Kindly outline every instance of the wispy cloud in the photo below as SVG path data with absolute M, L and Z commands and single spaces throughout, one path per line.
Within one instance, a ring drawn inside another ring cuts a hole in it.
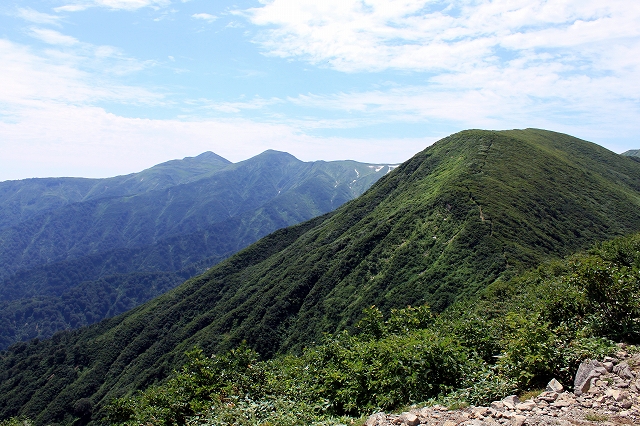
M 113 79 L 107 73 L 95 73 L 90 70 L 82 70 L 93 65 L 86 62 L 96 60 L 53 50 L 43 54 L 38 54 L 31 49 L 8 41 L 0 39 L 0 55 L 3 59 L 0 63 L 0 80 L 6 83 L 0 93 L 0 114 L 9 115 L 21 114 L 20 110 L 32 108 L 41 109 L 48 105 L 90 105 L 105 101 L 114 101 L 133 104 L 158 104 L 163 102 L 163 95 L 139 87 L 124 85 Z M 111 67 L 118 67 L 116 63 Z
M 218 19 L 218 17 L 214 15 L 206 13 L 197 13 L 190 16 L 195 19 L 204 20 L 210 23 Z
M 347 72 L 395 69 L 424 71 L 443 70 L 460 70 L 500 61 L 500 49 L 509 49 L 511 54 L 537 49 L 547 50 L 551 49 L 578 48 L 579 56 L 587 44 L 613 42 L 640 35 L 640 5 L 623 0 L 612 0 L 605 3 L 595 0 L 567 0 L 559 2 L 550 2 L 542 0 L 454 1 L 400 0 L 328 0 L 321 2 L 310 0 L 274 0 L 261 7 L 241 12 L 255 25 L 273 27 L 264 30 L 256 40 L 268 54 L 285 57 L 298 57 L 317 64 L 327 63 L 333 68 Z
M 171 4 L 171 0 L 89 0 L 85 1 L 76 1 L 53 9 L 58 12 L 64 11 L 67 12 L 75 12 L 85 10 L 92 7 L 102 7 L 114 10 L 129 10 L 131 11 L 146 7 L 159 8 L 165 7 Z
M 258 96 L 250 100 L 231 102 L 218 102 L 206 99 L 202 99 L 193 101 L 190 101 L 190 104 L 198 106 L 199 108 L 213 110 L 225 113 L 238 113 L 244 110 L 253 110 L 262 109 L 268 106 L 284 103 L 284 101 L 278 98 L 274 98 L 266 99 Z
M 35 10 L 31 8 L 18 8 L 17 11 L 17 16 L 29 22 L 39 24 L 46 24 L 59 25 L 60 21 L 62 18 L 61 16 L 44 13 Z
M 30 34 L 36 38 L 46 43 L 53 45 L 57 45 L 70 46 L 78 44 L 79 42 L 76 38 L 62 34 L 59 32 L 54 30 L 39 28 L 30 28 Z
M 373 163 L 402 162 L 433 142 L 435 138 L 368 140 L 335 137 L 329 138 L 308 136 L 290 125 L 263 123 L 243 119 L 233 120 L 154 120 L 123 117 L 109 113 L 98 107 L 42 104 L 40 108 L 25 109 L 13 120 L 0 120 L 0 149 L 4 154 L 0 158 L 0 180 L 30 177 L 63 176 L 105 177 L 140 170 L 171 158 L 180 158 L 211 150 L 233 161 L 243 160 L 270 148 L 288 152 L 305 161 L 321 159 L 334 160 L 349 158 Z
M 288 100 L 302 106 L 350 112 L 368 121 L 376 118 L 380 122 L 446 120 L 463 126 L 504 127 L 539 125 L 556 128 L 590 129 L 594 134 L 636 132 L 640 119 L 640 3 L 623 0 L 565 0 L 561 1 L 529 0 L 428 1 L 424 0 L 273 0 L 255 8 L 234 13 L 244 16 L 259 28 L 255 41 L 267 55 L 300 60 L 348 73 L 395 71 L 396 81 L 411 81 L 409 86 L 360 92 L 300 96 Z M 403 78 L 402 73 L 412 75 L 411 79 Z
M 430 143 L 431 139 L 399 139 L 392 144 L 374 140 L 364 141 L 370 148 L 363 155 L 362 140 L 352 138 L 326 138 L 310 136 L 300 131 L 300 127 L 290 123 L 261 122 L 240 118 L 195 119 L 191 116 L 180 119 L 148 119 L 124 117 L 107 111 L 98 104 L 105 102 L 139 105 L 161 105 L 168 102 L 164 95 L 136 86 L 121 84 L 107 72 L 86 71 L 88 59 L 82 55 L 85 43 L 71 46 L 57 44 L 43 52 L 0 38 L 0 78 L 5 84 L 0 92 L 0 153 L 0 180 L 36 177 L 69 175 L 95 177 L 107 176 L 139 170 L 168 159 L 195 155 L 207 150 L 212 150 L 234 161 L 242 160 L 270 148 L 290 152 L 304 160 L 353 158 L 373 162 L 401 162 Z M 249 109 L 257 109 L 283 101 L 277 98 L 265 99 L 258 97 L 244 101 L 230 102 L 195 101 L 194 109 L 232 113 Z M 93 57 L 99 46 L 85 51 Z M 108 47 L 104 47 L 104 55 L 115 55 Z M 58 47 L 69 50 L 63 52 Z

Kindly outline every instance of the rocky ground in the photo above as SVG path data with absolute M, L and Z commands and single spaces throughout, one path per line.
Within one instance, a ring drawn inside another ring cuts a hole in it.
M 575 425 L 640 425 L 640 353 L 632 355 L 623 348 L 612 357 L 605 358 L 602 362 L 596 361 L 586 361 L 581 364 L 574 382 L 574 392 L 567 392 L 555 379 L 550 382 L 546 390 L 534 398 L 521 402 L 517 396 L 509 396 L 500 401 L 495 401 L 488 407 L 471 407 L 459 410 L 452 410 L 439 406 L 424 407 L 400 414 L 377 413 L 369 417 L 364 426 L 406 426 L 427 425 L 431 426 L 550 425 L 570 426 Z

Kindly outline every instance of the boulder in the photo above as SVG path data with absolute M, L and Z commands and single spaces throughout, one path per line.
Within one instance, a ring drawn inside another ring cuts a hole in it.
M 614 400 L 618 402 L 623 400 L 624 399 L 628 396 L 628 393 L 620 390 L 618 389 L 607 389 L 605 395 L 612 398 Z
M 495 410 L 502 411 L 505 409 L 505 404 L 501 401 L 493 401 L 490 406 L 492 408 Z
M 607 372 L 600 362 L 591 360 L 585 360 L 580 365 L 574 381 L 574 389 L 575 395 L 579 396 L 588 391 L 591 386 L 592 379 L 599 377 Z
M 564 393 L 559 395 L 555 402 L 554 401 L 551 405 L 557 408 L 566 407 L 568 407 L 572 405 L 576 402 L 571 393 L 566 392 Z
M 502 402 L 507 408 L 511 409 L 515 409 L 516 405 L 520 403 L 521 402 L 517 396 L 515 395 L 505 397 L 502 401 Z
M 415 414 L 411 413 L 404 413 L 399 417 L 400 422 L 405 424 L 408 426 L 416 426 L 420 424 L 420 420 L 419 419 Z
M 514 426 L 524 426 L 527 422 L 527 418 L 524 416 L 516 415 L 512 421 Z
M 629 380 L 634 378 L 635 376 L 631 370 L 627 362 L 621 362 L 613 367 L 613 373 L 617 374 L 618 376 L 624 380 Z
M 384 425 L 386 422 L 386 415 L 383 413 L 379 412 L 372 415 L 365 421 L 364 426 L 373 426 Z
M 536 398 L 538 400 L 545 401 L 549 403 L 553 402 L 557 399 L 559 394 L 556 392 L 550 391 L 546 391 L 542 393 Z
M 522 411 L 530 411 L 536 408 L 536 404 L 534 402 L 530 401 L 526 401 L 516 405 L 516 409 L 518 409 Z
M 620 406 L 624 409 L 628 409 L 632 407 L 633 403 L 630 399 L 624 399 L 624 400 L 620 402 Z
M 562 385 L 554 378 L 547 384 L 546 389 L 547 392 L 555 392 L 559 393 L 563 391 L 564 389 Z

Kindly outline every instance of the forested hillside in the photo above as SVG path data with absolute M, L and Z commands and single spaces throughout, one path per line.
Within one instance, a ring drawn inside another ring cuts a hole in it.
M 17 180 L 0 182 L 0 229 L 23 221 L 35 216 L 73 203 L 102 198 L 133 195 L 150 191 L 163 189 L 180 184 L 194 181 L 207 176 L 233 163 L 211 152 L 206 152 L 195 157 L 188 157 L 181 160 L 173 160 L 155 166 L 138 173 L 103 179 L 65 178 L 48 178 Z
M 0 229 L 0 350 L 17 341 L 51 336 L 55 331 L 91 324 L 101 319 L 124 312 L 160 294 L 211 266 L 274 230 L 303 221 L 332 210 L 363 192 L 374 182 L 390 170 L 390 166 L 364 164 L 351 161 L 319 162 L 303 162 L 286 153 L 267 151 L 248 160 L 233 164 L 212 153 L 165 163 L 136 174 L 106 179 L 36 179 L 0 183 L 0 213 L 6 213 L 0 220 L 4 225 Z
M 81 330 L 59 334 L 50 340 L 16 345 L 3 355 L 0 367 L 5 372 L 0 383 L 0 416 L 27 415 L 44 424 L 72 419 L 75 403 L 89 399 L 96 419 L 109 401 L 160 381 L 185 361 L 184 352 L 198 344 L 206 353 L 230 350 L 243 342 L 266 358 L 289 351 L 296 353 L 322 339 L 323 333 L 353 328 L 365 309 L 375 304 L 382 313 L 409 305 L 430 304 L 436 313 L 477 294 L 498 279 L 504 281 L 537 264 L 584 249 L 591 243 L 640 230 L 640 164 L 596 145 L 563 134 L 534 129 L 507 131 L 464 131 L 442 139 L 381 179 L 366 193 L 329 214 L 274 233 L 164 295 L 128 313 Z

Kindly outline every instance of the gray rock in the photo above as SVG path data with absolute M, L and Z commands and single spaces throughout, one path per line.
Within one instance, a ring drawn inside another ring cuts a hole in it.
M 386 422 L 386 415 L 383 413 L 375 413 L 368 418 L 364 424 L 364 426 L 375 426 L 384 425 Z
M 490 406 L 495 410 L 501 411 L 505 409 L 505 404 L 501 401 L 493 401 Z
M 624 380 L 629 380 L 634 378 L 635 376 L 626 362 L 622 362 L 613 367 L 613 373 L 617 374 L 618 376 Z
M 517 415 L 513 417 L 512 424 L 515 426 L 522 426 L 526 424 L 527 422 L 527 418 L 524 416 Z
M 618 389 L 607 389 L 605 395 L 610 397 L 614 400 L 619 402 L 620 401 L 621 401 L 628 396 L 628 393 L 620 390 Z
M 614 366 L 613 362 L 604 362 L 603 365 L 607 372 L 611 372 Z
M 620 404 L 620 405 L 623 409 L 627 409 L 631 408 L 633 404 L 631 400 L 627 399 L 624 399 Z
M 403 413 L 405 414 L 401 415 L 399 419 L 401 423 L 405 423 L 408 426 L 416 426 L 420 424 L 420 420 L 419 419 L 415 414 L 411 413 Z
M 530 411 L 536 408 L 536 404 L 534 402 L 530 401 L 526 401 L 516 405 L 516 409 L 518 409 L 522 411 Z
M 516 405 L 520 403 L 521 402 L 517 396 L 515 395 L 505 397 L 502 401 L 502 402 L 507 408 L 511 409 L 515 409 Z
M 547 384 L 546 389 L 547 392 L 562 392 L 564 388 L 563 388 L 562 384 L 561 384 L 554 378 Z
M 462 423 L 462 425 L 467 426 L 486 426 L 487 424 L 486 422 L 476 419 L 468 421 Z
M 590 389 L 592 379 L 599 377 L 603 374 L 606 374 L 606 370 L 599 361 L 585 360 L 579 366 L 574 382 L 575 395 L 579 396 L 586 392 Z
M 565 407 L 569 407 L 575 403 L 575 399 L 574 401 L 573 399 L 568 397 L 560 396 L 556 401 L 551 404 L 553 407 L 560 408 Z
M 549 402 L 547 403 L 554 402 L 558 397 L 558 393 L 556 392 L 550 391 L 546 391 L 542 393 L 535 399 L 539 400 Z

